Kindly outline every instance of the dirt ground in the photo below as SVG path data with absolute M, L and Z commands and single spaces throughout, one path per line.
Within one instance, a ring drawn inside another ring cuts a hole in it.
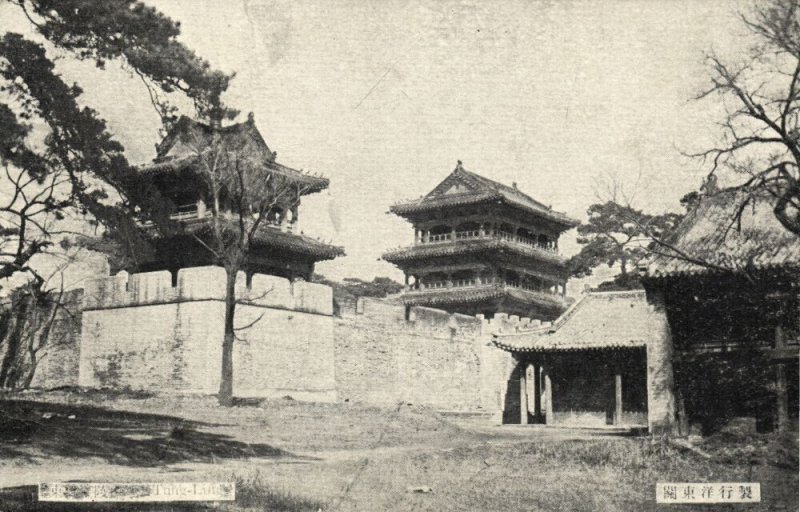
M 747 506 L 747 510 L 797 510 L 798 485 L 796 436 L 768 436 L 709 443 L 707 457 L 661 441 L 606 431 L 553 429 L 542 427 L 497 427 L 484 418 L 447 416 L 408 403 L 385 409 L 358 404 L 309 404 L 291 400 L 243 401 L 234 408 L 220 408 L 211 397 L 175 397 L 71 391 L 0 396 L 0 510 L 76 510 L 75 505 L 44 505 L 35 501 L 35 483 L 54 481 L 237 481 L 237 500 L 233 503 L 142 505 L 123 507 L 127 510 L 195 510 L 199 508 L 229 510 L 600 510 L 619 511 L 664 510 L 655 504 L 655 482 L 761 482 L 763 502 Z M 742 505 L 716 505 L 707 510 L 740 510 Z M 120 510 L 119 506 L 96 505 L 90 510 Z

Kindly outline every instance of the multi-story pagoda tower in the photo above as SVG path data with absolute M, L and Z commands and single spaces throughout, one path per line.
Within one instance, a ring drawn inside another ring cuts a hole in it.
M 175 226 L 166 234 L 157 232 L 150 223 L 155 256 L 141 267 L 143 271 L 168 270 L 214 264 L 214 259 L 203 240 L 210 235 L 212 227 L 212 202 L 206 179 L 201 179 L 199 158 L 212 144 L 218 144 L 219 151 L 235 151 L 246 153 L 251 160 L 260 164 L 249 167 L 248 172 L 263 173 L 265 181 L 272 174 L 280 175 L 281 183 L 288 183 L 281 192 L 280 200 L 271 210 L 266 222 L 259 227 L 244 269 L 248 274 L 259 273 L 310 280 L 316 262 L 331 259 L 344 254 L 343 249 L 306 236 L 298 228 L 300 197 L 322 191 L 329 186 L 329 179 L 295 170 L 276 162 L 276 153 L 270 150 L 257 128 L 251 114 L 246 122 L 228 126 L 207 125 L 183 116 L 157 147 L 157 155 L 152 163 L 140 168 L 139 178 L 153 185 L 169 203 L 169 217 Z M 219 206 L 223 217 L 236 218 L 235 205 L 230 201 Z
M 546 320 L 554 319 L 566 309 L 565 290 L 568 275 L 565 265 L 566 259 L 558 253 L 558 240 L 561 233 L 575 226 L 578 222 L 544 205 L 517 189 L 516 184 L 510 187 L 465 170 L 460 161 L 454 171 L 427 195 L 419 199 L 395 204 L 389 210 L 413 223 L 415 234 L 414 245 L 385 252 L 383 259 L 396 265 L 404 272 L 406 284 L 402 299 L 407 305 L 424 305 L 466 314 L 483 314 L 490 317 L 499 312 Z

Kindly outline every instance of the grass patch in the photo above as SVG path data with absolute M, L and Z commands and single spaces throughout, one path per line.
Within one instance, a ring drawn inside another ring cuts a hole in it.
M 325 508 L 325 502 L 304 498 L 284 490 L 276 489 L 267 482 L 258 470 L 252 476 L 244 477 L 235 477 L 236 485 L 236 507 L 250 508 L 248 507 L 277 512 L 316 512 Z

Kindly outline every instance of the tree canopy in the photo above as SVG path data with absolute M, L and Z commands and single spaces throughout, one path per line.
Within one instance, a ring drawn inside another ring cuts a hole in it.
M 584 277 L 592 275 L 594 268 L 604 264 L 611 268 L 618 264 L 621 272 L 616 284 L 622 287 L 634 287 L 638 282 L 634 274 L 638 263 L 649 253 L 648 248 L 653 236 L 661 236 L 675 227 L 682 217 L 680 214 L 670 213 L 655 215 L 645 213 L 628 205 L 623 205 L 615 201 L 608 201 L 591 205 L 587 211 L 588 221 L 578 227 L 578 243 L 582 245 L 580 252 L 571 258 L 569 262 L 570 273 L 575 277 Z
M 28 17 L 37 30 L 55 46 L 69 51 L 79 59 L 91 59 L 101 68 L 110 60 L 121 61 L 144 82 L 165 125 L 177 120 L 176 108 L 169 103 L 162 93 L 181 92 L 193 101 L 199 116 L 205 118 L 231 118 L 237 113 L 222 104 L 221 96 L 234 76 L 214 69 L 203 59 L 177 39 L 180 34 L 180 24 L 138 0 L 106 0 L 99 2 L 92 0 L 12 0 Z

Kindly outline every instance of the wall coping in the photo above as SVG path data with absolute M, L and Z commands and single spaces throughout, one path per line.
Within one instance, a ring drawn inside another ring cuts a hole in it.
M 82 309 L 86 311 L 176 303 L 214 300 L 221 301 L 225 300 L 226 274 L 222 267 L 205 266 L 180 269 L 175 277 L 168 271 L 161 271 L 130 274 L 124 271 L 117 274 L 87 281 L 84 290 Z M 291 282 L 285 278 L 264 274 L 253 274 L 249 280 L 243 271 L 237 274 L 236 291 L 237 303 L 331 316 L 333 312 L 333 298 L 331 286 L 303 281 Z

